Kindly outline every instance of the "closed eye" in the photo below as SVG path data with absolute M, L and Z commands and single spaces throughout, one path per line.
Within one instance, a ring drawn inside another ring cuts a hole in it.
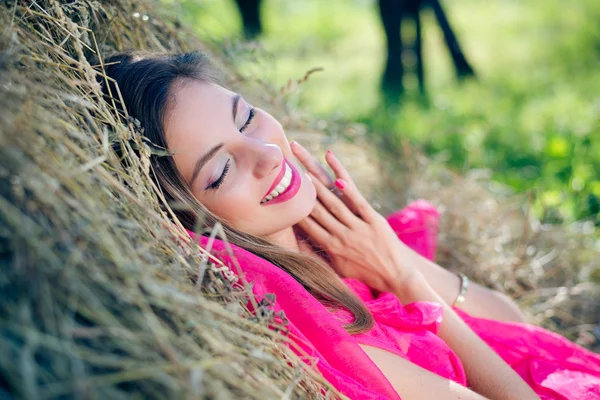
M 240 132 L 244 132 L 250 124 L 254 118 L 256 114 L 256 112 L 254 107 L 252 107 L 249 112 L 249 116 L 247 120 L 244 124 L 239 130 Z
M 206 190 L 217 190 L 222 184 L 229 171 L 230 167 L 230 160 L 228 160 L 225 165 L 223 172 L 219 178 L 215 181 L 206 187 Z

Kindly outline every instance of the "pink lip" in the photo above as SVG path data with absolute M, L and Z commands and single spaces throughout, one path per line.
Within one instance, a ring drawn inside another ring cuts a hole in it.
M 279 194 L 276 198 L 266 202 L 261 205 L 268 205 L 280 203 L 284 202 L 294 197 L 299 190 L 301 183 L 301 179 L 300 175 L 298 171 L 293 165 L 293 164 L 284 159 L 284 163 L 286 163 L 290 168 L 292 172 L 292 175 L 290 184 L 283 193 Z M 271 192 L 281 180 L 285 172 L 285 168 L 286 167 L 282 166 L 282 171 L 275 180 L 275 182 L 267 193 L 263 198 Z
M 262 199 L 264 199 L 268 194 L 272 192 L 272 191 L 280 182 L 284 176 L 285 172 L 285 165 L 286 161 L 284 157 L 281 167 L 280 171 L 272 184 L 267 192 L 263 195 Z

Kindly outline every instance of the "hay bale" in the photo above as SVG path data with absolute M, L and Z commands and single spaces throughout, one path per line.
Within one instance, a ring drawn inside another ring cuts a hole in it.
M 200 47 L 182 27 L 160 15 L 152 3 L 123 1 L 99 2 L 2 2 L 0 16 L 4 34 L 0 40 L 1 61 L 0 74 L 0 249 L 2 255 L 0 273 L 0 397 L 31 398 L 208 398 L 215 399 L 314 398 L 341 397 L 314 369 L 310 369 L 284 343 L 288 339 L 277 330 L 284 330 L 266 303 L 257 305 L 261 311 L 254 316 L 244 306 L 252 294 L 244 282 L 240 282 L 217 260 L 207 258 L 181 228 L 169 221 L 159 190 L 151 184 L 148 157 L 151 150 L 141 139 L 133 123 L 126 127 L 118 122 L 114 110 L 100 99 L 95 68 L 86 61 L 92 55 L 125 48 L 176 51 Z M 130 168 L 124 169 L 111 148 L 116 144 L 121 145 Z

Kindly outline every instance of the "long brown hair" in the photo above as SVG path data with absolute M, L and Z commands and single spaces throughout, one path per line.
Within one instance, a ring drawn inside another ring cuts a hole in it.
M 363 302 L 349 289 L 335 272 L 325 262 L 312 256 L 289 251 L 262 238 L 242 232 L 226 224 L 199 203 L 178 171 L 171 155 L 162 155 L 152 154 L 150 160 L 154 174 L 168 201 L 185 205 L 184 209 L 173 210 L 184 227 L 193 231 L 201 220 L 204 227 L 212 227 L 217 221 L 222 224 L 226 239 L 231 243 L 267 260 L 287 272 L 328 309 L 345 308 L 354 315 L 355 321 L 343 326 L 351 335 L 367 331 L 373 326 L 373 318 Z M 144 136 L 154 145 L 164 149 L 168 149 L 164 129 L 164 123 L 172 95 L 174 85 L 190 79 L 218 83 L 207 56 L 198 52 L 171 55 L 134 52 L 125 52 L 113 55 L 104 60 L 106 75 L 112 78 L 116 83 L 128 114 L 139 121 Z M 112 81 L 109 88 L 103 84 L 104 96 L 117 92 Z M 113 98 L 119 108 L 123 109 L 123 105 Z

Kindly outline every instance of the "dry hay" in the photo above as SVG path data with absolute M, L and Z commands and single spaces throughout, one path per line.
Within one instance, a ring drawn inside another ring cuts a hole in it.
M 255 306 L 259 311 L 254 317 L 245 307 L 250 289 L 214 260 L 209 260 L 163 212 L 161 193 L 151 184 L 148 157 L 151 150 L 136 131 L 135 123 L 125 126 L 118 124 L 113 110 L 99 98 L 96 70 L 86 61 L 91 54 L 126 48 L 179 51 L 200 47 L 183 29 L 159 14 L 150 3 L 121 1 L 101 2 L 18 1 L 1 3 L 0 135 L 0 251 L 3 257 L 0 272 L 0 397 L 39 399 L 50 398 L 209 398 L 213 399 L 332 398 L 338 393 L 285 345 L 284 324 L 276 322 L 269 300 Z M 126 171 L 111 149 L 114 142 L 120 143 L 130 166 Z
M 139 140 L 135 125 L 119 125 L 110 107 L 97 100 L 96 69 L 85 60 L 92 54 L 127 48 L 178 51 L 203 47 L 178 22 L 147 1 L 77 1 L 6 1 L 1 3 L 0 76 L 0 239 L 0 394 L 33 399 L 78 397 L 91 398 L 324 398 L 337 392 L 284 345 L 285 337 L 267 326 L 284 329 L 275 322 L 267 302 L 257 306 L 263 311 L 254 317 L 243 306 L 250 293 L 243 282 L 236 282 L 216 260 L 208 260 L 166 216 L 159 191 L 150 184 L 148 162 L 149 147 Z M 589 278 L 600 270 L 597 243 L 593 241 L 587 225 L 552 229 L 539 225 L 527 211 L 527 200 L 491 193 L 489 179 L 456 176 L 405 146 L 400 160 L 382 159 L 368 143 L 364 127 L 333 121 L 316 121 L 286 106 L 286 88 L 278 92 L 260 79 L 250 79 L 228 67 L 230 60 L 224 52 L 212 51 L 230 86 L 245 85 L 251 98 L 274 113 L 293 136 L 317 152 L 333 146 L 373 201 L 384 213 L 417 197 L 429 198 L 443 210 L 439 259 L 443 266 L 468 272 L 473 278 L 516 296 L 535 321 L 593 348 L 598 342 L 592 333 L 598 323 L 600 290 Z M 131 166 L 125 171 L 110 149 L 114 141 L 121 143 Z M 132 151 L 140 148 L 140 158 Z

